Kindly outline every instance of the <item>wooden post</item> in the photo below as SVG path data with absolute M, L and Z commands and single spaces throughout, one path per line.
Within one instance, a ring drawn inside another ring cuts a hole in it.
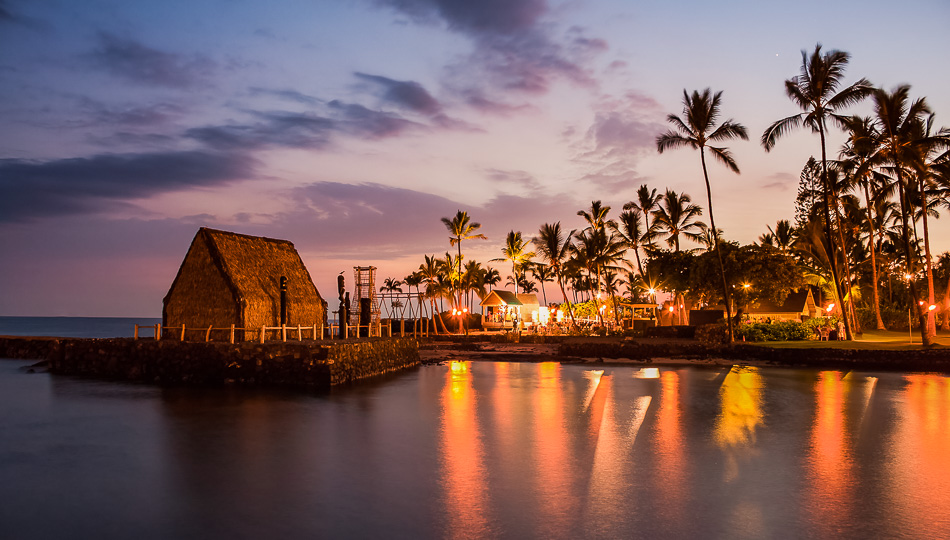
M 206 342 L 209 342 L 210 340 L 210 335 L 212 328 L 213 324 L 211 327 L 210 325 L 206 333 Z
M 281 327 L 282 341 L 286 343 L 287 332 L 287 328 L 285 324 L 282 324 Z
M 400 337 L 405 337 L 405 319 L 400 319 Z M 390 333 L 391 335 L 391 331 L 390 329 Z
M 261 327 L 260 336 L 260 343 L 264 343 L 265 337 L 265 326 L 263 326 Z
M 182 324 L 180 341 L 184 341 L 185 335 L 185 324 Z
M 134 340 L 138 340 L 139 338 L 139 326 L 140 325 L 136 324 L 134 326 Z
M 297 327 L 297 337 L 298 341 L 302 341 L 302 338 L 301 327 L 299 324 Z
M 155 325 L 155 337 L 156 341 L 160 340 L 161 339 L 162 331 L 162 327 L 160 323 Z
M 230 326 L 230 343 L 234 345 L 235 339 L 235 325 L 232 323 Z

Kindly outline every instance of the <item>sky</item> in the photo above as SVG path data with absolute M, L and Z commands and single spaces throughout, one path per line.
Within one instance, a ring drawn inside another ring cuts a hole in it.
M 0 0 L 0 315 L 155 317 L 199 226 L 290 240 L 295 244 L 322 295 L 335 307 L 335 277 L 343 270 L 351 289 L 353 266 L 377 266 L 377 288 L 385 277 L 403 278 L 418 267 L 424 254 L 444 255 L 451 247 L 441 219 L 464 209 L 489 239 L 462 242 L 466 258 L 484 263 L 499 257 L 508 230 L 534 237 L 541 224 L 558 221 L 568 230 L 584 227 L 576 212 L 601 199 L 615 217 L 641 184 L 687 193 L 705 209 L 705 193 L 698 153 L 687 149 L 657 153 L 654 138 L 667 129 L 666 115 L 681 113 L 683 90 L 722 90 L 722 118 L 745 124 L 751 140 L 730 142 L 741 175 L 713 163 L 710 170 L 716 220 L 728 240 L 750 244 L 779 219 L 791 219 L 799 174 L 808 157 L 821 154 L 817 137 L 805 130 L 789 135 L 767 154 L 757 140 L 771 122 L 800 112 L 784 94 L 783 81 L 798 74 L 802 52 L 818 44 L 852 54 L 845 83 L 864 77 L 884 89 L 910 83 L 912 97 L 926 96 L 940 126 L 950 125 L 949 4 L 946 0 L 744 1 L 649 0 L 267 0 Z M 932 226 L 936 251 L 950 250 L 945 218 Z M 835 132 L 828 145 L 833 154 L 844 139 Z M 847 112 L 870 114 L 870 106 L 862 103 Z M 492 263 L 507 276 L 505 263 Z

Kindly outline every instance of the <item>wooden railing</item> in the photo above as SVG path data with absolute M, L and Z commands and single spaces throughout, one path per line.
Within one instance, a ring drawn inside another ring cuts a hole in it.
M 151 334 L 155 340 L 168 339 L 172 336 L 178 337 L 180 341 L 185 341 L 186 331 L 197 331 L 204 332 L 204 342 L 211 342 L 211 331 L 229 331 L 229 343 L 235 343 L 235 335 L 237 331 L 254 332 L 261 344 L 266 340 L 268 332 L 277 332 L 277 339 L 286 342 L 289 334 L 293 337 L 296 333 L 296 339 L 302 341 L 309 333 L 309 339 L 314 340 L 332 339 L 339 334 L 340 324 L 301 326 L 264 326 L 257 328 L 245 328 L 237 327 L 233 324 L 228 327 L 213 327 L 187 328 L 184 324 L 180 326 L 146 325 L 135 324 L 134 333 L 134 339 L 138 340 L 143 330 Z M 379 323 L 372 325 L 345 325 L 345 337 L 358 337 L 361 329 L 367 329 L 368 337 L 382 337 L 385 332 L 388 337 L 392 337 L 392 331 L 390 326 L 384 327 Z

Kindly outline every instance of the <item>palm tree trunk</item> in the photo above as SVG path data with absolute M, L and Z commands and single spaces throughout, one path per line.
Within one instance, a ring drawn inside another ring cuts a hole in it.
M 830 267 L 835 288 L 839 303 L 841 302 L 844 297 L 838 277 L 837 264 L 834 248 L 834 243 L 832 235 L 831 206 L 830 196 L 832 191 L 828 175 L 827 166 L 826 144 L 823 121 L 819 121 L 818 124 L 820 137 L 822 157 L 823 201 L 823 208 L 825 216 L 825 241 L 827 245 Z M 842 312 L 845 325 L 846 337 L 849 341 L 853 339 L 850 322 L 842 305 Z
M 847 246 L 843 232 L 843 212 L 840 212 L 839 199 L 836 190 L 832 192 L 832 200 L 834 201 L 835 215 L 838 236 L 843 260 L 845 277 L 847 288 L 847 308 L 846 317 L 851 317 L 853 332 L 860 334 L 861 332 L 855 313 L 852 293 L 854 289 L 851 281 L 850 260 L 847 251 Z
M 919 303 L 919 299 L 915 275 L 916 271 L 910 248 L 910 230 L 907 221 L 910 204 L 904 186 L 901 170 L 902 167 L 900 163 L 896 163 L 896 171 L 901 212 L 901 220 L 904 249 L 907 267 L 907 272 L 911 275 L 911 279 L 908 280 L 911 291 L 912 308 L 917 308 L 919 329 L 921 333 L 923 347 L 929 347 L 933 345 L 933 341 L 927 330 L 927 318 Z
M 865 192 L 867 209 L 867 214 L 869 230 L 869 245 L 871 254 L 872 276 L 873 288 L 872 286 L 874 307 L 876 322 L 876 328 L 879 330 L 886 330 L 881 314 L 880 309 L 879 287 L 878 282 L 876 256 L 875 229 L 873 219 L 873 209 L 867 179 L 862 183 Z
M 935 312 L 928 307 L 935 304 L 935 298 L 932 267 L 931 254 L 929 242 L 929 234 L 927 212 L 927 202 L 925 189 L 922 180 L 920 186 L 924 239 L 925 257 L 928 291 L 927 328 L 927 333 L 932 337 L 936 337 Z
M 708 174 L 704 156 L 704 148 L 700 147 L 700 151 L 705 183 L 706 187 L 710 221 L 713 236 L 714 246 L 717 256 L 720 268 L 722 280 L 722 288 L 723 296 L 726 312 L 728 336 L 728 340 L 730 344 L 734 343 L 734 333 L 731 308 L 727 280 L 721 253 L 719 246 L 719 239 L 714 219 L 710 184 L 708 178 Z

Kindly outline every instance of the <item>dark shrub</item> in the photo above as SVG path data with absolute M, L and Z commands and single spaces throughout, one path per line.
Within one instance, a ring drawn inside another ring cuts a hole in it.
M 737 331 L 737 337 L 746 341 L 796 341 L 809 339 L 812 334 L 812 330 L 803 323 L 795 321 L 780 321 L 771 323 L 757 323 L 740 325 Z
M 709 346 L 716 346 L 723 345 L 728 343 L 728 329 L 725 323 L 714 323 L 710 324 L 706 324 L 695 327 L 695 333 L 694 337 L 703 344 Z

